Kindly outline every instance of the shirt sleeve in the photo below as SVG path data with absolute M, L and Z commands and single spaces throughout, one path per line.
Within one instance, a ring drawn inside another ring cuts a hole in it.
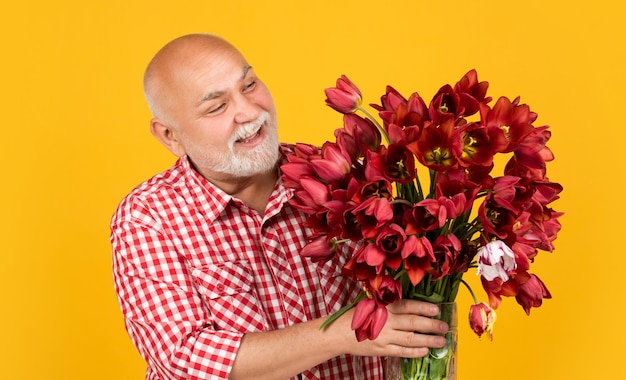
M 113 251 L 113 272 L 115 287 L 127 330 L 131 339 L 151 370 L 166 379 L 228 379 L 243 333 L 235 331 L 216 330 L 211 314 L 202 298 L 195 289 L 190 271 L 174 244 L 163 231 L 159 222 L 145 207 L 127 200 L 120 205 L 111 223 L 111 240 Z

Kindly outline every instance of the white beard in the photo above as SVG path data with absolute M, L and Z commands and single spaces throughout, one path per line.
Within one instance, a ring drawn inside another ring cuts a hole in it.
M 268 112 L 264 112 L 254 121 L 240 126 L 230 138 L 228 144 L 228 152 L 217 155 L 213 152 L 205 152 L 194 160 L 195 164 L 218 173 L 230 175 L 236 177 L 247 177 L 269 171 L 274 168 L 279 158 L 279 144 L 276 126 L 270 123 L 270 116 Z M 251 150 L 244 150 L 237 152 L 235 149 L 235 145 L 238 140 L 249 137 L 256 133 L 261 127 L 265 128 L 265 137 L 262 143 Z M 197 151 L 201 150 L 193 149 Z

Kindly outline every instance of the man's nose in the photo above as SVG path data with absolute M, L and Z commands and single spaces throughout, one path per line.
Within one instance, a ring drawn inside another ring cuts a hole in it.
M 261 113 L 261 109 L 258 104 L 245 94 L 238 94 L 236 101 L 236 105 L 235 122 L 241 124 L 253 121 L 257 119 Z

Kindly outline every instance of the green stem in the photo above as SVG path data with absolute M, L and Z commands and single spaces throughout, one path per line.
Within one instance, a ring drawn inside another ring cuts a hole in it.
M 429 197 L 433 197 L 434 199 L 435 195 L 436 183 L 437 171 L 431 169 L 429 170 L 430 176 L 430 192 Z
M 455 225 L 452 232 L 461 240 L 467 240 L 473 235 L 481 230 L 482 230 L 482 223 L 477 215 L 471 222 L 467 223 Z
M 337 239 L 333 242 L 336 244 L 340 244 L 352 242 L 352 240 L 350 239 Z
M 422 200 L 424 199 L 424 195 L 420 179 L 416 175 L 416 180 L 418 195 L 418 200 Z
M 410 206 L 414 205 L 416 203 L 421 200 L 420 195 L 416 187 L 415 182 L 411 182 L 404 184 L 397 184 L 398 195 L 402 198 L 408 201 Z
M 368 297 L 364 292 L 360 292 L 353 302 L 343 307 L 339 310 L 327 318 L 320 326 L 320 330 L 324 329 L 344 314 L 349 310 L 354 307 L 362 300 Z
M 399 280 L 402 276 L 406 274 L 406 270 L 405 269 L 401 269 L 393 276 L 394 280 Z
M 393 205 L 394 204 L 404 204 L 409 206 L 413 206 L 413 203 L 405 199 L 400 198 L 396 198 L 389 202 L 389 203 Z
M 465 282 L 462 278 L 460 281 L 468 290 L 473 299 L 474 303 L 477 304 L 479 303 L 473 291 L 467 282 Z
M 390 140 L 386 132 L 382 126 L 380 124 L 375 117 L 374 117 L 366 110 L 360 106 L 357 109 L 364 113 L 366 117 L 370 119 L 376 126 L 384 137 L 388 145 L 389 143 L 390 145 Z

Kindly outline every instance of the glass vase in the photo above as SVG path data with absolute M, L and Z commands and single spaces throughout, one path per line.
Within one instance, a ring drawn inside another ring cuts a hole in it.
M 431 348 L 429 354 L 421 358 L 387 358 L 385 365 L 385 380 L 456 380 L 457 346 L 458 333 L 457 332 L 457 310 L 455 302 L 439 303 L 440 313 L 436 318 L 445 321 L 449 326 L 449 332 L 445 335 L 446 341 L 445 347 L 439 348 Z

